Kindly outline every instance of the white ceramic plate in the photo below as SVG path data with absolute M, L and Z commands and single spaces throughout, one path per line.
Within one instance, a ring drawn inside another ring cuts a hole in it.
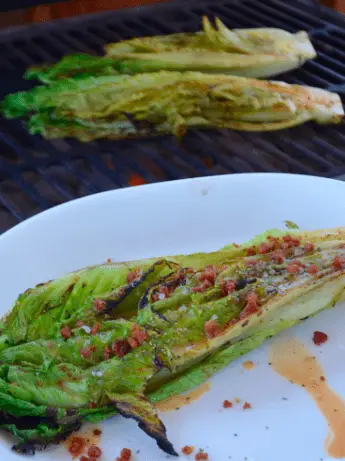
M 345 224 L 345 183 L 331 180 L 293 175 L 245 174 L 187 180 L 126 189 L 95 195 L 54 208 L 21 224 L 0 238 L 1 315 L 9 309 L 19 292 L 40 282 L 48 280 L 83 266 L 103 262 L 109 257 L 116 261 L 178 253 L 214 250 L 228 243 L 245 241 L 256 234 L 273 227 L 284 227 L 284 221 L 288 219 L 298 223 L 302 229 L 326 228 Z M 258 364 L 252 371 L 245 370 L 242 365 L 244 359 L 236 361 L 212 378 L 212 389 L 198 401 L 180 410 L 162 415 L 170 439 L 178 451 L 187 444 L 207 450 L 211 461 L 320 461 L 329 459 L 324 452 L 324 440 L 327 434 L 327 424 L 308 395 L 302 389 L 287 382 L 268 367 L 267 344 L 245 357 Z M 345 337 L 342 327 L 345 323 L 345 312 L 340 306 L 300 325 L 294 331 L 318 357 L 326 371 L 327 379 L 335 390 L 345 397 Z M 113 461 L 123 447 L 141 451 L 133 457 L 135 461 L 162 461 L 166 458 L 153 441 L 139 430 L 134 422 L 117 417 L 102 424 L 103 434 L 100 444 L 103 450 L 102 461 Z M 36 459 L 66 461 L 71 459 L 63 446 L 36 455 Z M 11 452 L 9 439 L 1 434 L 0 461 L 14 461 L 21 457 Z M 253 408 L 244 412 L 240 405 L 230 410 L 224 410 L 221 405 L 224 399 L 233 400 L 236 396 L 251 403 Z M 329 334 L 329 341 L 321 348 L 314 347 L 311 340 L 313 331 L 318 329 Z

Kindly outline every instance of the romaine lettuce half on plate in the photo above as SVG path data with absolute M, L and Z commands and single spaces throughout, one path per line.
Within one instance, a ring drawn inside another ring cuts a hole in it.
M 63 439 L 86 421 L 98 422 L 116 413 L 137 420 L 140 428 L 156 440 L 159 446 L 169 454 L 176 454 L 153 404 L 198 385 L 236 358 L 257 347 L 268 338 L 345 298 L 345 228 L 324 231 L 302 232 L 296 229 L 284 231 L 270 230 L 243 245 L 232 244 L 216 252 L 173 256 L 121 263 L 108 263 L 83 269 L 28 290 L 19 296 L 13 308 L 1 321 L 0 350 L 0 427 L 18 438 L 15 450 L 26 453 Z

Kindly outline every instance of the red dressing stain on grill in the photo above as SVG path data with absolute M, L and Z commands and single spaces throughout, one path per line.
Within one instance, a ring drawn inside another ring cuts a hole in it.
M 326 420 L 328 424 L 329 431 L 325 441 L 325 448 L 329 456 L 340 459 L 345 457 L 345 400 L 333 390 L 327 383 L 324 371 L 316 359 L 298 339 L 292 338 L 285 341 L 277 341 L 271 346 L 269 360 L 274 370 L 283 377 L 304 388 L 304 389 L 314 401 Z
M 130 186 L 136 186 L 146 184 L 146 180 L 140 175 L 136 173 L 132 173 L 129 178 L 128 182 Z

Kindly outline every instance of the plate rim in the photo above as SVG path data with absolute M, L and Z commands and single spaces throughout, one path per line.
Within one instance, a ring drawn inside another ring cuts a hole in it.
M 343 184 L 345 189 L 345 182 L 334 178 L 330 178 L 319 176 L 301 174 L 262 172 L 249 172 L 247 173 L 232 173 L 216 175 L 202 176 L 164 181 L 140 185 L 135 187 L 131 186 L 127 186 L 122 188 L 107 190 L 77 198 L 64 202 L 42 211 L 18 223 L 0 235 L 0 247 L 5 243 L 8 238 L 12 238 L 19 232 L 23 231 L 26 227 L 31 225 L 40 220 L 48 218 L 53 215 L 67 209 L 77 206 L 81 203 L 96 201 L 101 197 L 110 196 L 114 194 L 127 194 L 129 190 L 138 192 L 141 190 L 149 188 L 163 188 L 189 182 L 199 182 L 201 183 L 209 181 L 216 182 L 220 179 L 225 181 L 234 179 L 245 178 L 249 179 L 254 177 L 258 178 L 263 177 L 268 178 L 280 176 L 285 179 L 290 179 L 297 178 L 312 182 L 316 181 Z

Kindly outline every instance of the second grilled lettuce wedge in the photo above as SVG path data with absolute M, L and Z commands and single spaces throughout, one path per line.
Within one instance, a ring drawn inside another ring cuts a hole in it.
M 207 17 L 203 17 L 203 30 L 195 33 L 182 33 L 160 36 L 135 38 L 105 45 L 106 55 L 102 57 L 86 55 L 73 55 L 64 57 L 61 61 L 54 65 L 48 65 L 31 68 L 26 72 L 26 78 L 36 78 L 46 83 L 59 79 L 76 76 L 91 76 L 115 74 L 121 73 L 132 74 L 165 70 L 176 71 L 200 71 L 210 73 L 221 73 L 248 77 L 263 78 L 277 75 L 301 66 L 308 60 L 316 57 L 315 51 L 307 33 L 303 31 L 293 34 L 284 30 L 271 28 L 243 29 L 230 30 L 216 17 L 214 27 Z

